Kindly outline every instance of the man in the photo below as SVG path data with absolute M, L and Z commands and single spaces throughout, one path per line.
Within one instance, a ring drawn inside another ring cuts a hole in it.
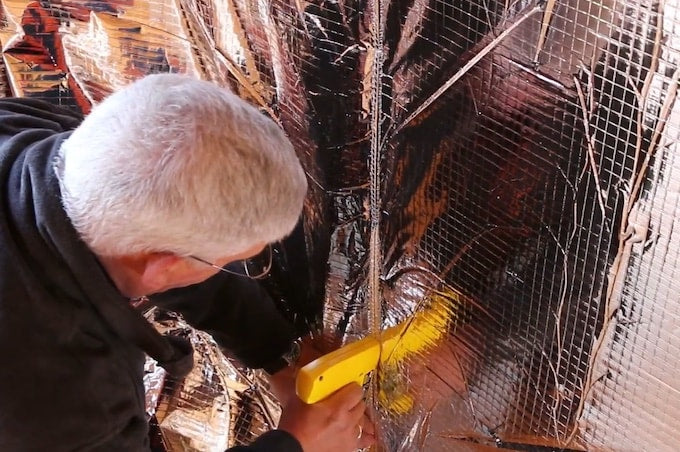
M 178 75 L 148 76 L 105 99 L 83 122 L 78 116 L 31 99 L 0 99 L 0 175 L 2 204 L 0 220 L 0 337 L 0 451 L 136 451 L 149 449 L 142 379 L 145 352 L 175 375 L 185 375 L 192 366 L 191 348 L 183 339 L 159 336 L 130 301 L 189 285 L 183 293 L 194 292 L 196 305 L 168 300 L 166 305 L 186 308 L 186 316 L 196 327 L 208 330 L 247 364 L 279 370 L 275 364 L 293 339 L 272 305 L 267 305 L 263 291 L 241 275 L 220 280 L 224 266 L 259 254 L 270 243 L 286 237 L 298 220 L 306 190 L 305 176 L 289 141 L 274 123 L 233 94 L 213 84 Z M 365 423 L 361 388 L 349 385 L 320 403 L 308 406 L 292 395 L 285 398 L 279 428 L 262 436 L 244 450 L 273 451 L 349 451 L 372 443 L 372 428 Z

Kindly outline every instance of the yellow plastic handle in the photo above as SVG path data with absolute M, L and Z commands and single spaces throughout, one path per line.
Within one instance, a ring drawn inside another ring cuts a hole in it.
M 377 367 L 380 357 L 381 347 L 380 343 L 375 337 L 367 337 L 361 340 L 348 344 L 330 353 L 319 358 L 300 369 L 296 379 L 296 391 L 299 398 L 309 404 L 315 403 L 323 399 L 349 383 L 354 382 L 363 385 L 367 376 Z
M 318 402 L 349 383 L 354 382 L 363 385 L 366 378 L 381 362 L 389 367 L 416 353 L 422 353 L 440 343 L 448 335 L 450 321 L 455 312 L 459 298 L 457 292 L 436 292 L 429 301 L 426 308 L 414 314 L 400 323 L 381 332 L 375 336 L 369 336 L 356 342 L 348 344 L 304 366 L 297 375 L 296 390 L 298 397 L 308 404 Z M 454 309 L 450 304 L 455 301 Z

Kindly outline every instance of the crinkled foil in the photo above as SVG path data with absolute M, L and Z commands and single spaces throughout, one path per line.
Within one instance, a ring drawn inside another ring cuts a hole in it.
M 258 435 L 276 427 L 280 413 L 280 407 L 274 397 L 268 392 L 266 380 L 261 373 L 241 369 L 226 357 L 214 340 L 207 334 L 193 329 L 176 314 L 153 309 L 145 315 L 162 334 L 188 338 L 194 349 L 195 364 L 193 370 L 184 379 L 178 380 L 164 373 L 151 358 L 147 358 L 144 381 L 147 398 L 147 411 L 159 430 L 166 450 L 171 451 L 223 452 L 227 447 L 251 443 Z
M 167 373 L 154 359 L 147 357 L 144 368 L 144 380 L 143 380 L 145 391 L 145 403 L 147 418 L 150 419 L 154 416 L 159 403 L 161 394 Z
M 680 327 L 680 226 L 680 116 L 677 95 L 680 61 L 680 8 L 677 0 L 465 0 L 313 0 L 35 1 L 3 1 L 1 29 L 5 85 L 12 94 L 42 98 L 86 112 L 110 91 L 151 72 L 185 72 L 230 87 L 276 120 L 290 136 L 308 173 L 310 189 L 301 224 L 277 250 L 273 278 L 265 283 L 300 330 L 321 328 L 338 345 L 405 321 L 410 325 L 398 352 L 375 373 L 369 390 L 376 409 L 381 451 L 482 450 L 499 447 L 522 450 L 675 450 L 680 439 Z M 196 403 L 173 404 L 163 396 L 183 397 L 181 385 L 164 383 L 155 417 L 178 430 L 203 430 L 201 448 L 227 444 L 215 420 L 226 421 L 230 385 L 221 378 L 238 374 L 212 371 L 199 384 L 189 379 L 185 390 L 199 388 Z M 198 344 L 204 359 L 217 359 L 208 346 Z M 175 448 L 190 447 L 175 437 Z

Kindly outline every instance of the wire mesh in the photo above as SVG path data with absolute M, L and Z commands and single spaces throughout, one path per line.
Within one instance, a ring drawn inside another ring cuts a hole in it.
M 342 342 L 406 320 L 424 317 L 445 334 L 377 372 L 373 389 L 383 450 L 431 450 L 491 446 L 526 450 L 526 445 L 593 450 L 674 450 L 680 413 L 680 387 L 674 375 L 680 368 L 680 253 L 676 219 L 680 217 L 680 113 L 677 100 L 680 47 L 680 9 L 677 0 L 542 0 L 285 1 L 281 0 L 178 0 L 171 2 L 3 2 L 2 38 L 4 67 L 13 94 L 43 98 L 84 111 L 115 88 L 150 72 L 187 72 L 231 87 L 277 120 L 292 139 L 309 176 L 310 191 L 301 228 L 277 255 L 279 280 L 272 283 L 301 324 L 322 326 Z M 447 318 L 443 327 L 432 311 Z

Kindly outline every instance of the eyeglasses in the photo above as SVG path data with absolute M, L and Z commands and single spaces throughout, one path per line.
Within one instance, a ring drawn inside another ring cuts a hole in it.
M 263 279 L 268 275 L 272 267 L 273 255 L 272 245 L 267 245 L 267 247 L 258 255 L 248 259 L 240 261 L 242 267 L 242 271 L 234 270 L 224 267 L 219 266 L 211 262 L 192 255 L 188 257 L 202 263 L 210 266 L 220 271 L 238 276 L 247 277 L 253 279 Z

